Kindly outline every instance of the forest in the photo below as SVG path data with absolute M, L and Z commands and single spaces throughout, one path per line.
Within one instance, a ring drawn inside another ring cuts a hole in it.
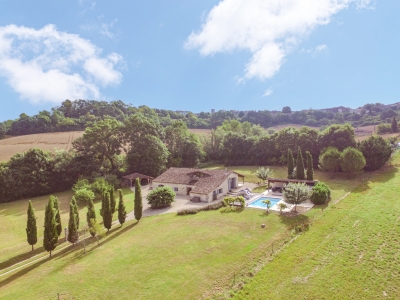
M 62 150 L 47 152 L 34 148 L 15 155 L 7 162 L 0 163 L 0 202 L 4 202 L 51 193 L 68 189 L 81 177 L 93 182 L 96 178 L 103 177 L 117 188 L 123 175 L 136 172 L 156 177 L 169 167 L 205 167 L 212 163 L 221 163 L 227 165 L 254 165 L 263 166 L 280 164 L 285 165 L 288 151 L 296 152 L 299 146 L 303 152 L 307 151 L 311 154 L 314 166 L 318 166 L 322 155 L 328 148 L 335 159 L 339 157 L 341 152 L 349 148 L 357 148 L 365 159 L 362 168 L 366 171 L 376 170 L 387 162 L 392 152 L 392 147 L 389 142 L 378 136 L 373 136 L 361 142 L 356 142 L 354 130 L 349 124 L 334 124 L 321 131 L 305 127 L 299 129 L 288 127 L 278 131 L 267 131 L 259 125 L 255 125 L 247 121 L 225 120 L 208 134 L 199 136 L 189 131 L 187 124 L 183 119 L 176 119 L 166 126 L 162 118 L 153 110 L 146 107 L 139 107 L 123 118 L 119 115 L 113 116 L 108 115 L 88 123 L 83 136 L 74 141 L 72 149 L 68 151 Z M 73 109 L 63 112 L 67 115 L 77 117 Z M 334 167 L 332 171 L 341 171 L 338 167 Z
M 153 109 L 146 106 L 135 107 L 119 100 L 110 102 L 90 100 L 64 100 L 59 107 L 54 107 L 50 111 L 44 110 L 33 116 L 22 113 L 18 119 L 0 122 L 0 139 L 5 135 L 21 135 L 37 133 L 83 130 L 91 124 L 100 120 L 111 117 L 121 122 L 130 116 L 140 112 L 148 117 L 157 119 L 159 124 L 164 127 L 169 126 L 176 120 L 182 120 L 188 128 L 207 129 L 214 129 L 225 121 L 236 120 L 242 122 L 246 122 L 266 128 L 277 125 L 294 124 L 325 128 L 333 124 L 349 124 L 354 127 L 390 123 L 391 119 L 399 115 L 400 105 L 384 105 L 380 103 L 366 104 L 356 113 L 350 111 L 338 112 L 334 110 L 315 110 L 311 109 L 299 111 L 292 111 L 290 107 L 286 106 L 280 111 L 259 110 L 246 112 L 221 110 L 214 113 L 206 112 L 195 113 L 189 112 L 182 114 L 175 111 L 160 109 Z

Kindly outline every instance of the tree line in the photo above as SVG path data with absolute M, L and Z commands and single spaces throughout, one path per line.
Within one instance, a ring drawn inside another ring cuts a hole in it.
M 139 112 L 121 122 L 115 119 L 107 118 L 94 123 L 86 129 L 82 137 L 74 141 L 72 149 L 68 152 L 59 150 L 52 153 L 36 149 L 31 149 L 24 153 L 15 154 L 8 162 L 0 163 L 0 202 L 4 202 L 51 193 L 68 189 L 80 178 L 86 178 L 92 181 L 96 178 L 102 177 L 118 186 L 118 182 L 123 175 L 135 172 L 155 177 L 170 167 L 195 167 L 201 163 L 222 163 L 226 165 L 257 165 L 262 166 L 280 164 L 284 166 L 287 162 L 287 152 L 289 148 L 293 153 L 299 148 L 309 152 L 315 166 L 319 163 L 321 152 L 331 147 L 340 152 L 349 147 L 357 149 L 365 156 L 365 171 L 376 170 L 385 164 L 390 157 L 392 149 L 389 143 L 381 137 L 373 136 L 360 143 L 355 142 L 354 129 L 349 125 L 331 125 L 323 131 L 318 131 L 305 127 L 298 129 L 291 127 L 285 128 L 277 132 L 269 133 L 259 126 L 235 120 L 225 121 L 208 135 L 198 136 L 189 132 L 185 123 L 181 120 L 174 121 L 170 126 L 164 127 L 154 118 L 148 117 Z
M 390 124 L 393 117 L 398 118 L 400 106 L 389 107 L 379 103 L 364 105 L 357 113 L 353 111 L 319 110 L 310 109 L 299 111 L 293 111 L 287 106 L 280 111 L 261 110 L 244 112 L 220 110 L 214 113 L 206 112 L 194 113 L 190 112 L 180 113 L 175 111 L 160 109 L 153 109 L 146 106 L 135 107 L 119 100 L 110 102 L 90 100 L 65 100 L 60 106 L 52 108 L 50 111 L 44 110 L 33 116 L 21 113 L 18 119 L 5 121 L 0 123 L 0 139 L 5 135 L 21 135 L 37 133 L 70 131 L 83 130 L 95 122 L 108 118 L 113 118 L 121 122 L 132 115 L 140 112 L 147 117 L 154 119 L 164 127 L 172 125 L 174 121 L 179 120 L 185 123 L 188 128 L 214 129 L 226 121 L 236 120 L 242 122 L 246 122 L 266 128 L 273 126 L 292 123 L 296 124 L 319 127 L 324 127 L 334 124 L 341 124 L 348 123 L 355 127 L 385 123 Z

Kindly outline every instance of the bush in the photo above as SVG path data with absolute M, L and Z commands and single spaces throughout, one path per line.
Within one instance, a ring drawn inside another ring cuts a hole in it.
M 389 159 L 391 155 L 392 151 L 391 145 L 380 136 L 372 136 L 367 139 L 361 142 L 358 148 L 363 154 L 365 158 L 366 162 L 364 169 L 366 171 L 371 171 L 376 170 L 382 167 Z M 393 143 L 394 145 L 395 141 L 394 139 Z
M 98 196 L 102 196 L 104 192 L 109 190 L 114 187 L 108 183 L 103 177 L 97 177 L 91 185 L 91 190 Z
M 81 189 L 91 189 L 91 185 L 89 181 L 86 179 L 78 179 L 78 181 L 73 185 L 72 190 L 74 192 L 75 192 Z
M 82 202 L 87 203 L 91 200 L 93 201 L 95 198 L 95 196 L 92 190 L 84 188 L 78 190 L 76 190 L 74 194 L 75 199 Z
M 109 175 L 105 177 L 105 181 L 111 186 L 113 186 L 115 190 L 119 189 L 121 186 L 121 180 L 119 180 L 117 176 L 113 174 L 111 175 Z
M 225 197 L 223 201 L 226 207 L 227 206 L 232 206 L 236 204 L 234 203 L 239 203 L 239 206 L 242 208 L 246 207 L 245 206 L 245 201 L 244 197 L 240 196 L 236 196 L 238 197 Z
M 186 215 L 197 214 L 199 211 L 199 209 L 194 208 L 192 209 L 184 209 L 177 212 L 177 215 Z
M 392 131 L 392 129 L 391 124 L 379 124 L 377 127 L 377 132 L 378 134 L 382 134 L 391 133 Z
M 185 209 L 178 211 L 177 215 L 183 215 L 196 214 L 201 211 L 204 211 L 217 210 L 223 207 L 225 207 L 225 203 L 221 201 L 221 202 L 214 203 L 206 206 L 204 207 L 195 208 L 191 209 Z
M 161 187 L 159 187 L 151 191 L 147 196 L 148 203 L 151 207 L 152 208 L 162 208 L 171 206 L 171 204 L 174 200 L 176 194 L 174 192 L 171 187 L 165 186 Z
M 313 188 L 312 190 L 312 194 L 310 198 L 311 201 L 315 204 L 325 204 L 328 200 L 330 198 L 331 192 L 329 188 L 326 184 L 322 182 L 318 182 Z

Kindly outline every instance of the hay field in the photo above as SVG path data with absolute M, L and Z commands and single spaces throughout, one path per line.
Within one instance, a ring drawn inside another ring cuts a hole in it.
M 83 131 L 75 131 L 73 132 L 60 132 L 50 133 L 36 134 L 20 136 L 11 137 L 1 140 L 0 141 L 0 161 L 6 161 L 10 159 L 14 154 L 26 151 L 32 148 L 38 148 L 47 151 L 53 151 L 56 149 L 60 149 L 69 150 L 72 145 L 72 141 L 79 137 L 83 136 Z

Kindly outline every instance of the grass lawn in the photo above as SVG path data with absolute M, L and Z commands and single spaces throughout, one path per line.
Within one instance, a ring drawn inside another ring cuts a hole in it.
M 144 218 L 139 223 L 129 222 L 122 227 L 113 228 L 107 236 L 101 238 L 99 247 L 94 240 L 87 247 L 87 254 L 83 255 L 82 244 L 62 250 L 51 258 L 31 265 L 8 275 L 0 276 L 0 299 L 43 299 L 56 298 L 59 292 L 61 299 L 133 299 L 158 299 L 197 299 L 203 297 L 226 297 L 250 278 L 265 265 L 264 269 L 252 279 L 236 297 L 243 299 L 298 298 L 299 294 L 309 299 L 330 298 L 337 293 L 339 299 L 353 298 L 371 291 L 376 298 L 384 292 L 394 298 L 400 296 L 393 283 L 399 279 L 399 256 L 398 247 L 400 203 L 396 203 L 400 178 L 396 166 L 386 168 L 384 172 L 360 174 L 355 180 L 338 174 L 332 179 L 330 175 L 317 171 L 315 177 L 326 182 L 332 189 L 332 200 L 330 205 L 316 208 L 303 215 L 293 218 L 249 208 L 242 211 L 225 210 L 202 212 L 195 215 L 181 216 L 166 214 Z M 0 224 L 5 228 L 3 242 L 0 246 L 0 269 L 33 255 L 26 241 L 25 232 L 27 200 L 0 205 Z M 47 196 L 32 199 L 41 228 Z M 63 226 L 67 225 L 68 211 L 67 206 L 72 193 L 66 192 L 57 195 L 62 203 Z M 311 224 L 311 229 L 291 243 L 294 225 Z M 246 176 L 247 182 L 257 167 L 239 167 L 231 168 Z M 129 210 L 133 209 L 133 195 L 130 191 L 125 200 Z M 284 177 L 286 169 L 275 167 L 276 177 Z M 285 246 L 269 263 L 273 249 Z M 350 196 L 335 204 L 340 198 L 357 188 Z M 353 295 L 353 276 L 359 286 Z M 82 207 L 80 219 L 84 222 L 86 209 Z M 377 276 L 378 287 L 370 287 Z M 388 199 L 383 206 L 379 199 Z M 266 228 L 262 229 L 260 224 L 265 224 Z M 39 237 L 38 246 L 43 242 Z
M 232 283 L 235 275 L 270 255 L 271 242 L 290 238 L 289 230 L 295 222 L 301 221 L 304 217 L 294 218 L 281 217 L 276 214 L 265 214 L 262 210 L 246 209 L 242 211 L 210 211 L 188 216 L 178 216 L 174 214 L 167 214 L 144 218 L 139 223 L 129 222 L 122 227 L 113 228 L 108 235 L 100 240 L 99 246 L 93 241 L 87 248 L 88 252 L 84 256 L 81 244 L 54 254 L 51 258 L 6 276 L 0 277 L 0 299 L 56 299 L 59 292 L 62 299 L 160 299 L 195 299 L 218 292 Z M 266 224 L 266 228 L 259 227 L 262 223 Z
M 339 202 L 326 208 L 322 213 L 316 214 L 314 209 L 313 221 L 311 229 L 302 235 L 288 247 L 285 248 L 253 278 L 248 282 L 240 292 L 236 295 L 235 299 L 370 299 L 400 299 L 400 250 L 399 246 L 400 238 L 400 203 L 399 199 L 400 185 L 399 158 L 397 158 L 394 165 L 376 173 L 370 179 L 359 186 L 347 197 Z
M 0 253 L 0 269 L 7 267 L 15 263 L 28 258 L 43 251 L 43 230 L 45 206 L 47 205 L 49 196 L 43 196 L 39 197 L 31 198 L 37 220 L 38 236 L 38 241 L 35 246 L 36 250 L 31 253 L 31 247 L 26 240 L 26 226 L 27 218 L 28 200 L 22 200 L 0 204 L 0 227 L 2 230 L 1 234 Z M 69 203 L 73 195 L 71 191 L 66 191 L 59 193 L 54 193 L 60 203 L 60 207 L 61 221 L 63 228 L 68 227 L 69 211 Z M 123 190 L 126 208 L 128 213 L 133 210 L 134 202 L 134 194 L 127 188 Z M 80 219 L 80 228 L 82 229 L 86 224 L 86 214 L 87 210 L 84 204 L 78 202 Z M 101 206 L 101 200 L 96 200 L 95 207 L 98 221 L 102 221 L 99 211 Z M 61 238 L 66 237 L 63 231 Z M 118 205 L 118 196 L 116 193 L 116 200 Z M 115 212 L 114 219 L 117 219 L 117 215 Z

